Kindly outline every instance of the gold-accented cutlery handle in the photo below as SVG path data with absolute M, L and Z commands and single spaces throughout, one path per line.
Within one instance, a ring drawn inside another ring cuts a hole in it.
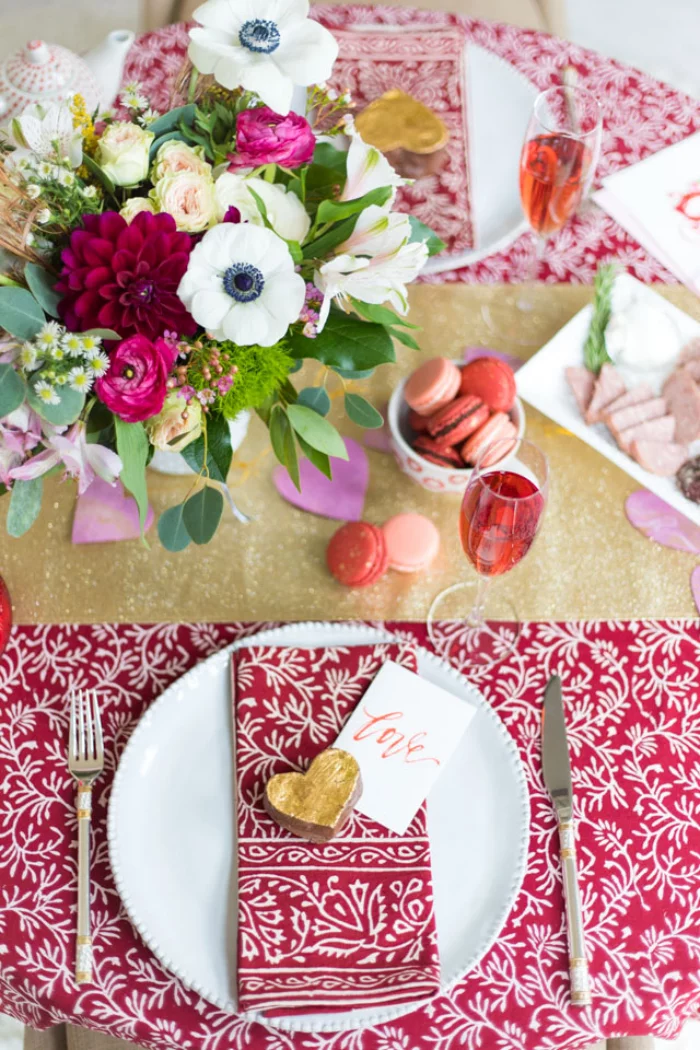
M 576 867 L 575 826 L 573 820 L 559 823 L 560 852 L 563 872 L 563 883 L 566 912 L 570 965 L 571 1003 L 575 1006 L 585 1006 L 591 1003 L 592 995 L 585 944 L 581 900 Z
M 79 782 L 77 796 L 78 838 L 78 908 L 75 967 L 76 984 L 88 983 L 92 981 L 93 960 L 90 911 L 90 841 L 92 794 L 92 786 Z

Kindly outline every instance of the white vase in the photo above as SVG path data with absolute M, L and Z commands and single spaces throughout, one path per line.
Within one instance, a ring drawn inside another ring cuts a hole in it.
M 187 475 L 194 472 L 180 453 L 168 452 L 156 450 L 149 465 L 151 469 L 162 474 L 171 475 Z M 250 411 L 243 411 L 233 419 L 229 421 L 231 447 L 234 452 L 240 447 L 247 433 L 251 415 Z

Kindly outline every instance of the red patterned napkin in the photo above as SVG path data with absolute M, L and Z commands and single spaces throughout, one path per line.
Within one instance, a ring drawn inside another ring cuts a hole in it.
M 458 26 L 437 26 L 414 30 L 397 26 L 372 28 L 363 26 L 356 29 L 332 30 L 338 41 L 340 49 L 330 83 L 340 92 L 349 90 L 358 111 L 390 89 L 399 89 L 413 96 L 440 116 L 450 131 L 447 162 L 440 174 L 424 176 L 398 192 L 398 209 L 411 213 L 435 230 L 446 243 L 449 254 L 473 248 L 475 241 L 472 218 L 470 173 L 468 155 L 468 129 L 465 66 L 465 31 Z
M 260 1011 L 268 1016 L 391 1005 L 430 997 L 439 991 L 439 966 L 425 805 L 404 836 L 397 836 L 369 818 L 355 812 L 339 836 L 326 845 L 309 844 L 279 827 L 265 812 L 262 799 L 265 782 L 275 773 L 306 769 L 315 755 L 333 744 L 339 731 L 386 660 L 392 660 L 416 671 L 416 652 L 402 644 L 317 649 L 245 648 L 234 655 L 233 676 L 238 835 L 238 992 L 240 1009 Z

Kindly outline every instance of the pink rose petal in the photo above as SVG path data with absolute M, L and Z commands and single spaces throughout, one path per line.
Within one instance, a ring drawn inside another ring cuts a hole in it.
M 656 495 L 646 490 L 639 490 L 628 497 L 625 506 L 627 516 L 632 525 L 651 539 L 665 546 L 700 556 L 700 528 Z
M 691 590 L 699 615 L 700 613 L 700 564 L 693 571 L 690 578 Z
M 346 461 L 335 458 L 331 459 L 333 477 L 330 481 L 306 459 L 300 461 L 301 493 L 296 489 L 286 469 L 280 466 L 275 469 L 273 479 L 277 491 L 287 501 L 302 510 L 327 518 L 344 521 L 361 521 L 369 478 L 369 465 L 366 452 L 360 444 L 352 439 L 346 438 L 345 445 L 350 458 Z
M 519 358 L 509 353 L 482 347 L 467 347 L 464 352 L 463 360 L 465 364 L 482 357 L 495 357 L 501 359 L 511 367 L 514 372 L 518 370 L 524 362 Z
M 72 542 L 76 544 L 110 542 L 139 538 L 140 534 L 138 507 L 132 496 L 127 496 L 120 480 L 113 486 L 97 476 L 81 497 L 77 498 L 72 533 Z M 153 509 L 149 506 L 145 528 L 146 532 L 152 525 L 154 518 Z

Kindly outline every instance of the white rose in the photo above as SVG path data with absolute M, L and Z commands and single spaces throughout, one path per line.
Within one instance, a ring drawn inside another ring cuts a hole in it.
M 267 213 L 267 217 L 275 233 L 284 239 L 302 243 L 310 228 L 310 218 L 298 197 L 292 192 L 257 177 L 247 178 L 227 171 L 219 177 L 214 185 L 218 209 L 217 218 L 221 222 L 229 207 L 234 206 L 240 211 L 242 220 L 261 226 L 265 224 L 254 197 L 250 191 L 252 189 L 264 203 Z
M 133 197 L 128 200 L 121 209 L 120 213 L 125 219 L 127 223 L 131 223 L 137 214 L 141 212 L 147 211 L 153 214 L 157 211 L 153 201 L 146 197 Z
M 178 140 L 169 140 L 158 148 L 152 170 L 152 180 L 154 184 L 166 175 L 184 171 L 188 171 L 211 177 L 212 169 L 204 158 L 204 150 L 200 146 L 192 147 Z
M 214 191 L 214 184 L 210 177 L 192 171 L 180 171 L 165 176 L 157 182 L 150 195 L 160 212 L 167 212 L 174 218 L 178 230 L 191 233 L 200 232 L 216 222 L 217 206 Z
M 126 122 L 118 122 L 109 126 L 99 140 L 96 158 L 97 162 L 116 186 L 133 186 L 146 179 L 149 171 L 149 150 L 155 136 L 152 132 L 147 131 L 134 124 Z

